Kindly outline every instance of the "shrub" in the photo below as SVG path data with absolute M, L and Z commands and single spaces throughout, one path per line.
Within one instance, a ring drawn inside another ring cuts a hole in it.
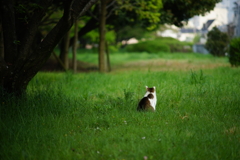
M 205 46 L 206 48 L 212 55 L 220 57 L 223 56 L 225 56 L 225 54 L 227 51 L 227 47 L 229 40 L 228 36 L 227 34 L 222 32 L 216 27 L 215 27 L 210 31 L 209 31 L 207 35 L 208 37 L 207 41 Z
M 192 52 L 191 45 L 191 43 L 183 42 L 181 42 L 176 39 L 168 37 L 162 37 L 158 38 L 154 39 L 156 40 L 144 41 L 140 42 L 136 44 L 133 44 L 126 46 L 126 51 L 131 52 L 146 52 L 150 53 L 167 52 Z
M 232 66 L 236 66 L 236 67 L 240 66 L 240 38 L 235 38 L 231 40 L 229 48 L 229 61 Z
M 155 40 L 157 40 L 161 42 L 163 44 L 165 44 L 169 46 L 170 47 L 170 51 L 173 52 L 192 52 L 192 43 L 188 42 L 183 42 L 173 38 L 169 37 L 160 37 Z
M 170 52 L 170 48 L 167 45 L 158 43 L 157 41 L 144 41 L 142 42 L 141 42 L 134 44 L 129 45 L 126 47 L 126 51 L 131 52 L 146 52 L 151 53 L 166 52 Z

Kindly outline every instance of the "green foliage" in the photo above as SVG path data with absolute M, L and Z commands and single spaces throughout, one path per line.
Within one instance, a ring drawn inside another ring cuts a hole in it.
M 137 19 L 141 21 L 145 21 L 148 30 L 152 30 L 157 28 L 157 25 L 160 21 L 160 14 L 159 10 L 163 7 L 162 4 L 162 0 L 147 0 L 149 1 L 141 0 L 135 1 L 131 0 L 127 0 L 123 1 L 122 0 L 118 0 L 117 2 L 119 6 L 119 7 L 115 12 L 116 16 L 117 14 L 118 16 L 119 12 L 128 12 L 128 15 L 136 15 L 136 17 L 131 17 L 129 20 L 133 22 L 137 20 Z M 127 18 L 126 16 L 125 18 Z
M 130 26 L 128 25 L 126 26 L 124 26 L 121 28 L 116 32 L 117 36 L 117 41 L 121 43 L 122 40 L 129 40 L 129 39 L 134 37 L 135 38 L 137 39 L 146 38 L 145 36 L 150 33 L 148 32 L 150 31 L 147 31 L 139 25 Z
M 235 38 L 231 40 L 229 48 L 229 61 L 232 66 L 240 66 L 240 38 Z
M 216 3 L 220 2 L 222 0 L 203 0 L 199 1 L 193 0 L 162 0 L 163 6 L 164 6 L 161 11 L 161 17 L 160 17 L 162 25 L 163 24 L 173 24 L 177 26 L 183 26 L 183 21 L 187 21 L 191 18 L 196 15 L 203 15 L 208 12 L 212 10 L 215 7 Z
M 84 40 L 89 44 L 94 45 L 92 46 L 94 51 L 97 52 L 98 49 L 95 44 L 98 44 L 99 42 L 99 35 L 98 30 L 92 30 L 92 31 L 87 33 L 87 34 L 83 36 Z M 106 33 L 105 38 L 109 46 L 108 47 L 109 51 L 112 52 L 117 52 L 118 50 L 118 46 L 114 45 L 111 44 L 115 44 L 115 41 L 116 35 L 114 31 L 109 31 L 107 32 Z
M 227 46 L 229 42 L 229 39 L 227 34 L 222 32 L 216 27 L 215 27 L 210 31 L 209 31 L 207 35 L 208 37 L 207 41 L 205 47 L 206 45 L 206 48 L 212 55 L 220 57 L 221 56 L 225 56 L 225 54 L 227 51 Z
M 239 70 L 226 67 L 217 69 L 187 72 L 171 71 L 153 72 L 135 71 L 121 72 L 121 74 L 106 74 L 90 73 L 86 74 L 54 73 L 39 73 L 29 84 L 27 92 L 28 96 L 17 100 L 12 97 L 6 99 L 0 98 L 1 115 L 0 120 L 1 150 L 0 155 L 1 159 L 34 159 L 38 160 L 65 159 L 159 159 L 163 160 L 176 159 L 193 159 L 197 160 L 210 159 L 239 159 L 239 147 L 240 123 L 239 116 L 240 112 L 239 89 Z M 154 113 L 144 112 L 140 113 L 136 111 L 137 103 L 145 91 L 145 85 L 156 86 L 158 102 Z
M 192 51 L 191 47 L 191 43 L 183 42 L 181 42 L 176 39 L 167 37 L 167 38 L 162 37 L 160 38 L 156 38 L 155 40 L 143 41 L 136 44 L 132 44 L 127 46 L 126 49 L 126 51 L 131 52 L 146 52 L 151 53 L 168 52 L 190 52 Z

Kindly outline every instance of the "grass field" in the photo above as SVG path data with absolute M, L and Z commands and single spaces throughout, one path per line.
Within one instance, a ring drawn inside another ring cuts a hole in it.
M 151 159 L 156 160 L 204 160 L 208 159 L 235 160 L 240 159 L 240 68 L 230 68 L 226 58 L 215 58 L 208 55 L 184 54 L 160 54 L 156 55 L 140 54 L 112 54 L 113 71 L 105 74 L 95 72 L 74 74 L 68 73 L 47 73 L 41 72 L 29 83 L 27 97 L 18 100 L 12 97 L 8 99 L 1 99 L 1 143 L 0 159 L 35 159 L 40 160 L 45 159 L 49 160 L 54 159 L 64 160 L 69 159 L 85 159 L 94 160 L 98 159 L 141 160 Z M 157 101 L 156 112 L 136 112 L 137 102 L 145 93 L 145 85 L 157 87 Z M 81 54 L 79 59 L 89 56 L 86 60 L 93 63 L 94 55 Z

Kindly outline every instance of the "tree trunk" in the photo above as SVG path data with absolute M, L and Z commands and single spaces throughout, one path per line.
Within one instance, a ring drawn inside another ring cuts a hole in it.
M 109 49 L 107 41 L 106 42 L 106 47 L 105 45 L 106 49 L 107 63 L 108 72 L 111 72 L 111 65 L 110 60 Z
M 67 70 L 64 65 L 63 63 L 56 53 L 53 51 L 52 53 L 55 58 L 61 67 L 64 71 L 68 71 Z
M 105 51 L 105 38 L 106 26 L 105 28 L 106 22 L 106 0 L 101 0 L 100 12 L 100 16 L 99 31 L 99 38 L 100 36 L 99 43 L 99 71 L 102 72 L 106 72 L 106 68 Z
M 26 90 L 27 86 L 29 82 L 37 73 L 43 66 L 50 56 L 54 48 L 58 43 L 62 36 L 67 33 L 72 26 L 76 18 L 83 15 L 97 0 L 72 0 L 64 1 L 64 13 L 62 17 L 55 26 L 51 30 L 42 41 L 38 41 L 38 44 L 34 44 L 39 28 L 41 21 L 47 12 L 49 7 L 52 5 L 52 0 L 41 0 L 37 5 L 42 7 L 33 10 L 31 15 L 25 15 L 28 16 L 27 23 L 21 19 L 20 19 L 23 13 L 19 14 L 16 10 L 17 7 L 13 5 L 15 5 L 14 0 L 0 0 L 0 14 L 2 22 L 3 29 L 4 49 L 4 59 L 0 57 L 0 79 L 1 77 L 0 86 L 1 94 L 9 93 L 16 95 L 22 95 Z
M 0 20 L 0 57 L 3 58 L 4 58 L 4 47 L 3 34 L 2 26 L 1 19 Z
M 78 39 L 78 21 L 76 18 L 75 22 L 74 31 L 74 36 L 75 34 L 74 38 L 73 47 L 72 46 L 73 50 L 73 54 L 72 63 L 73 72 L 76 73 L 77 71 L 77 61 L 76 57 L 77 53 Z
M 69 38 L 70 31 L 68 31 L 65 35 L 63 39 L 62 40 L 62 49 L 59 57 L 63 63 L 66 70 L 67 69 L 69 68 L 69 60 L 68 55 L 69 51 L 68 53 L 69 49 L 69 42 L 70 36 Z

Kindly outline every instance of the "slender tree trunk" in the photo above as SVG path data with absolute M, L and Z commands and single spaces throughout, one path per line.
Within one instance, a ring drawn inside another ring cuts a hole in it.
M 76 73 L 77 71 L 77 61 L 76 56 L 77 52 L 78 40 L 78 21 L 76 18 L 75 22 L 74 31 L 74 36 L 75 34 L 74 38 L 73 47 L 72 46 L 73 51 L 72 66 L 73 64 L 72 68 L 73 66 L 73 72 Z
M 65 35 L 62 41 L 63 44 L 62 45 L 63 49 L 62 47 L 62 52 L 60 54 L 60 58 L 63 63 L 65 68 L 68 69 L 69 67 L 69 62 L 68 55 L 69 51 L 68 53 L 69 49 L 69 42 L 70 36 L 69 38 L 70 31 L 68 31 Z
M 105 28 L 106 22 L 106 0 L 101 0 L 100 12 L 100 16 L 99 31 L 100 38 L 99 41 L 99 70 L 100 72 L 104 72 L 106 71 L 106 67 L 105 52 L 105 38 L 106 26 Z
M 110 58 L 108 44 L 106 40 L 106 47 L 105 45 L 106 49 L 107 63 L 108 72 L 111 72 L 111 67 Z

